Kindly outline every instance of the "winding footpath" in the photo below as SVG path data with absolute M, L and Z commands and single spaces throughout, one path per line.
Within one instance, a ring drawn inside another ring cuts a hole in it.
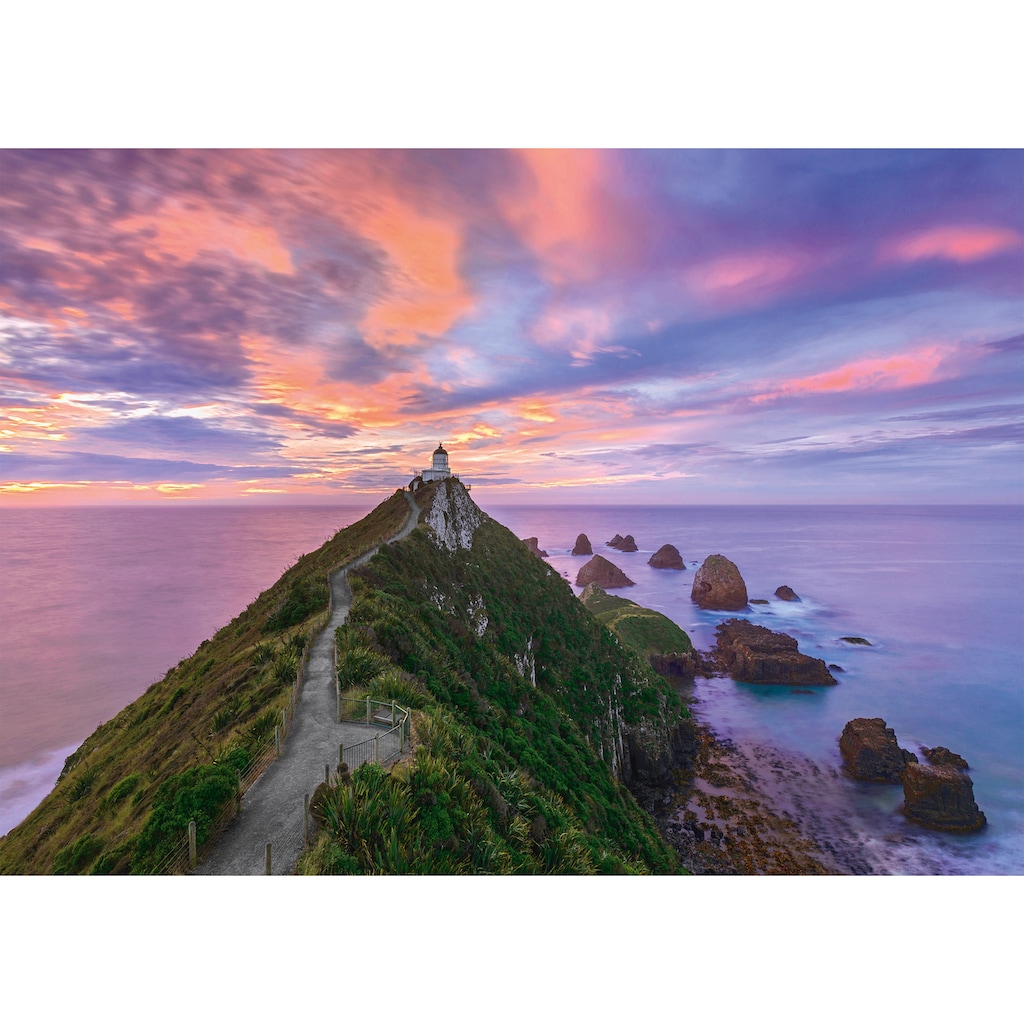
M 356 723 L 336 721 L 337 706 L 333 676 L 333 648 L 335 628 L 345 623 L 353 595 L 346 578 L 349 570 L 367 563 L 380 548 L 376 547 L 343 566 L 330 579 L 333 614 L 313 644 L 288 738 L 281 756 L 272 762 L 243 798 L 242 809 L 193 872 L 199 875 L 259 875 L 265 872 L 265 844 L 272 843 L 272 874 L 291 874 L 303 849 L 304 798 L 324 779 L 325 765 L 333 771 L 338 761 L 339 743 L 356 743 L 378 732 L 374 727 Z M 408 536 L 416 526 L 421 512 L 408 490 L 409 516 L 401 531 L 385 543 L 394 543 Z

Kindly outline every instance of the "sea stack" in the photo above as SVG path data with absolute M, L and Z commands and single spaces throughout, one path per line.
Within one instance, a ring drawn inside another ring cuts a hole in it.
M 629 534 L 623 537 L 617 533 L 606 545 L 624 552 L 634 552 L 638 550 L 634 537 Z
M 648 564 L 655 568 L 662 569 L 685 570 L 685 564 L 677 548 L 670 544 L 665 544 L 649 559 Z
M 950 766 L 962 770 L 969 769 L 969 764 L 962 756 L 941 745 L 934 748 L 921 747 L 922 752 L 929 763 L 935 765 Z
M 844 728 L 838 744 L 844 761 L 844 769 L 850 777 L 864 781 L 896 783 L 900 781 L 903 772 L 911 764 L 917 764 L 917 756 L 899 746 L 893 729 L 888 727 L 882 718 L 858 718 L 849 721 Z
M 715 554 L 707 557 L 696 573 L 691 592 L 691 600 L 698 604 L 701 609 L 735 611 L 744 609 L 748 603 L 748 596 L 745 583 L 737 567 L 731 560 L 720 554 Z
M 902 812 L 908 819 L 924 826 L 945 831 L 962 832 L 976 831 L 986 825 L 986 817 L 979 809 L 973 795 L 973 784 L 968 775 L 951 765 L 923 765 L 914 763 L 908 764 L 903 775 L 904 801 Z
M 573 555 L 593 555 L 592 545 L 585 533 L 580 533 L 577 538 L 574 547 L 571 553 Z
M 774 595 L 785 601 L 794 601 L 799 602 L 800 598 L 791 587 L 784 585 L 777 588 Z
M 548 552 L 539 548 L 538 539 L 539 538 L 533 537 L 523 539 L 523 542 L 533 554 L 543 558 L 548 557 Z
M 618 567 L 600 555 L 595 555 L 580 570 L 576 579 L 576 586 L 585 586 L 591 583 L 595 583 L 604 590 L 634 585 L 633 581 L 628 578 Z

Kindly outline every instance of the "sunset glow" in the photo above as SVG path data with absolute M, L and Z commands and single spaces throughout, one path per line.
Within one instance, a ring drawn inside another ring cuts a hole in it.
M 1024 157 L 1020 151 L 347 151 L 0 151 L 0 503 L 9 506 L 93 502 L 358 502 L 404 485 L 444 439 L 455 471 L 493 502 L 612 500 L 622 502 L 855 501 L 868 491 L 877 500 L 1022 500 L 1021 409 L 1024 374 Z

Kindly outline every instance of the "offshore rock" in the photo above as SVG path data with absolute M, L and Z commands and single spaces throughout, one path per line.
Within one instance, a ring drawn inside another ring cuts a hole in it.
M 577 538 L 573 549 L 571 555 L 593 555 L 592 545 L 586 534 L 581 533 Z
M 844 761 L 844 771 L 853 778 L 866 781 L 899 783 L 903 772 L 910 764 L 917 764 L 917 756 L 899 746 L 893 729 L 888 727 L 882 718 L 856 718 L 847 723 L 840 738 L 839 745 Z
M 696 572 L 690 598 L 703 609 L 735 611 L 744 609 L 749 602 L 745 583 L 737 567 L 731 560 L 720 554 L 715 554 L 707 557 Z
M 634 537 L 630 534 L 623 537 L 617 534 L 606 545 L 624 552 L 634 552 L 638 550 Z
M 733 618 L 721 623 L 716 629 L 718 661 L 734 680 L 752 683 L 794 685 L 835 685 L 836 681 L 823 660 L 800 653 L 796 639 L 784 633 L 776 632 L 742 619 Z
M 534 555 L 544 558 L 548 557 L 548 553 L 546 551 L 539 548 L 538 538 L 534 537 L 523 539 L 523 542 Z
M 777 588 L 774 594 L 782 600 L 789 601 L 800 601 L 799 596 L 788 586 L 784 585 Z
M 664 569 L 685 570 L 685 564 L 677 548 L 670 544 L 665 544 L 649 559 L 648 564 L 655 568 Z
M 604 590 L 634 585 L 633 581 L 628 578 L 618 567 L 600 555 L 594 555 L 580 570 L 576 579 L 576 586 L 585 586 L 591 583 L 595 583 Z
M 951 765 L 924 765 L 908 764 L 903 775 L 904 804 L 901 810 L 908 819 L 928 827 L 947 831 L 964 832 L 975 831 L 986 825 L 986 819 L 974 800 L 972 780 L 964 773 Z
M 938 746 L 934 748 L 921 747 L 922 752 L 930 764 L 935 765 L 949 766 L 961 770 L 969 769 L 969 764 L 963 757 L 942 746 Z

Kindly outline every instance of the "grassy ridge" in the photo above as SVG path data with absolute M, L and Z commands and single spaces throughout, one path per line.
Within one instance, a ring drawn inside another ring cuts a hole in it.
M 565 582 L 505 528 L 485 517 L 468 549 L 440 549 L 423 526 L 404 542 L 384 550 L 367 566 L 350 574 L 355 599 L 346 626 L 339 630 L 343 686 L 360 682 L 380 697 L 414 705 L 415 755 L 389 772 L 367 765 L 336 787 L 322 786 L 314 798 L 314 813 L 323 830 L 315 846 L 299 863 L 307 873 L 633 873 L 678 871 L 676 856 L 618 778 L 615 767 L 623 759 L 623 730 L 634 728 L 654 736 L 687 714 L 676 694 L 586 611 Z M 422 489 L 416 500 L 429 504 L 460 486 L 452 481 Z M 372 678 L 357 673 L 370 664 Z
M 611 595 L 592 583 L 581 593 L 581 599 L 586 608 L 601 622 L 646 659 L 649 655 L 684 654 L 693 650 L 693 645 L 687 633 L 675 623 L 664 615 L 616 595 Z
M 196 817 L 200 825 L 231 797 L 229 781 L 250 762 L 254 751 L 268 739 L 287 704 L 303 646 L 328 602 L 327 574 L 397 532 L 405 522 L 409 505 L 398 491 L 367 516 L 338 533 L 313 553 L 301 556 L 272 587 L 109 722 L 102 725 L 69 757 L 54 789 L 25 820 L 0 841 L 0 873 L 100 873 L 150 870 L 159 861 L 171 836 L 181 836 L 181 818 Z

